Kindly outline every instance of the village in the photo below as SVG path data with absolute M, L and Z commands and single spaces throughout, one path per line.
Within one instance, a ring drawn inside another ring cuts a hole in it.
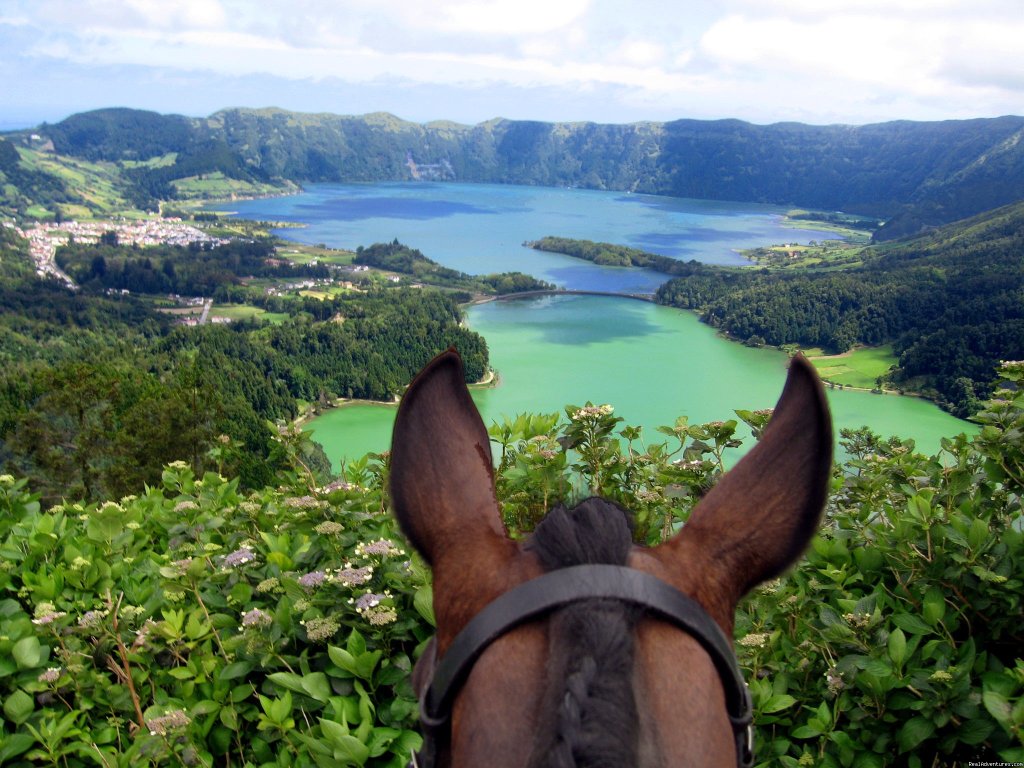
M 178 218 L 169 217 L 161 219 L 43 222 L 23 229 L 13 222 L 2 222 L 3 226 L 10 229 L 28 242 L 30 255 L 37 274 L 41 277 L 49 277 L 62 283 L 71 290 L 78 290 L 79 286 L 56 262 L 57 249 L 70 243 L 91 244 L 106 242 L 123 246 L 145 247 L 158 245 L 189 246 L 197 244 L 207 248 L 228 243 L 229 239 L 213 236 Z M 335 292 L 360 292 L 365 290 L 366 275 L 374 271 L 366 265 L 330 265 L 332 276 L 325 278 L 301 278 L 278 282 L 262 287 L 266 296 L 304 295 L 323 299 Z M 172 293 L 166 297 L 171 306 L 159 307 L 159 311 L 175 316 L 176 323 L 187 326 L 204 325 L 208 323 L 229 323 L 236 319 L 237 308 L 228 308 L 227 313 L 213 312 L 214 299 L 203 296 L 182 296 Z M 288 258 L 272 257 L 265 261 L 270 266 L 284 266 L 292 263 Z M 382 279 L 390 283 L 400 283 L 402 278 L 395 274 L 383 274 Z M 128 295 L 129 289 L 108 288 L 107 295 Z M 252 277 L 242 279 L 242 284 L 251 284 Z M 317 258 L 310 261 L 315 267 Z
M 148 220 L 68 221 L 56 223 L 38 223 L 31 227 L 23 230 L 14 223 L 4 222 L 4 226 L 12 229 L 28 241 L 30 254 L 39 276 L 50 276 L 61 281 L 73 289 L 77 288 L 73 280 L 57 266 L 54 258 L 58 247 L 72 242 L 81 243 L 97 243 L 111 232 L 119 245 L 149 246 L 162 244 L 184 246 L 199 243 L 205 246 L 213 246 L 226 243 L 225 239 L 213 237 L 178 218 Z

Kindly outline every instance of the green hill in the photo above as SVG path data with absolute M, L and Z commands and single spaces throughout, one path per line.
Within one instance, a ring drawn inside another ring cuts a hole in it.
M 943 227 L 907 242 L 876 245 L 861 252 L 862 266 L 836 272 L 781 272 L 766 270 L 729 270 L 690 263 L 690 274 L 670 281 L 657 292 L 660 302 L 700 311 L 705 321 L 739 339 L 775 345 L 794 343 L 841 353 L 858 343 L 872 345 L 892 343 L 900 362 L 891 379 L 899 386 L 927 392 L 960 416 L 970 414 L 994 384 L 993 372 L 1001 359 L 1024 359 L 1024 203 L 1018 203 Z

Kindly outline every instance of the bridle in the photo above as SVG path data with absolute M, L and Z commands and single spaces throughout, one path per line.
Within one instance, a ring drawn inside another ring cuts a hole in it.
M 577 601 L 596 599 L 620 600 L 640 606 L 653 615 L 675 625 L 695 639 L 709 655 L 720 677 L 725 693 L 727 711 L 734 733 L 738 767 L 749 768 L 753 763 L 752 703 L 748 689 L 739 670 L 730 642 L 720 628 L 699 604 L 655 576 L 627 567 L 615 565 L 578 565 L 552 571 L 524 583 L 498 597 L 482 609 L 455 638 L 441 660 L 433 666 L 429 684 L 420 697 L 420 716 L 423 744 L 419 752 L 412 755 L 408 768 L 438 768 L 438 756 L 451 737 L 451 716 L 454 700 L 477 659 L 492 642 L 520 624 Z

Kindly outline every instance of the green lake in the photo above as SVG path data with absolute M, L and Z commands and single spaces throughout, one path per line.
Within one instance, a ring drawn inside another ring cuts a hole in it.
M 777 350 L 755 349 L 725 340 L 691 314 L 636 300 L 587 296 L 564 296 L 494 302 L 471 308 L 468 323 L 488 340 L 492 364 L 501 378 L 497 387 L 475 390 L 473 395 L 486 423 L 525 412 L 561 412 L 567 404 L 610 403 L 627 424 L 643 426 L 646 439 L 665 440 L 654 428 L 685 414 L 692 423 L 735 418 L 734 410 L 773 407 L 786 378 L 786 356 Z M 972 428 L 926 401 L 914 398 L 849 391 L 829 391 L 836 428 L 869 425 L 881 434 L 915 438 L 920 450 L 935 452 L 942 438 Z M 334 462 L 389 448 L 395 406 L 355 404 L 335 409 L 308 424 Z

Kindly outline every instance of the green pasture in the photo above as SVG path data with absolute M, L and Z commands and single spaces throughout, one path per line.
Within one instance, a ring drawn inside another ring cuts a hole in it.
M 352 251 L 324 248 L 317 246 L 290 243 L 286 246 L 278 249 L 278 256 L 297 264 L 308 264 L 314 260 L 321 264 L 342 265 L 352 265 L 355 255 Z
M 299 291 L 299 296 L 314 298 L 322 300 L 337 296 L 359 292 L 339 285 L 332 286 L 326 286 L 316 289 L 306 289 Z
M 207 174 L 179 179 L 172 182 L 178 195 L 187 198 L 230 198 L 234 196 L 247 196 L 277 193 L 280 189 L 268 184 L 255 184 L 245 181 L 227 177 L 221 172 L 213 172 Z
M 86 206 L 76 206 L 73 213 L 77 219 L 123 212 L 131 207 L 118 190 L 118 183 L 120 179 L 120 169 L 113 163 L 85 161 L 19 147 L 18 151 L 23 165 L 30 169 L 47 173 L 59 177 L 74 195 L 84 200 Z M 86 210 L 87 215 L 79 215 Z
M 267 322 L 276 323 L 283 322 L 289 315 L 282 313 L 274 313 L 252 305 L 240 304 L 228 304 L 224 305 L 216 305 L 211 309 L 210 316 L 228 318 L 232 320 L 249 319 L 258 318 Z
M 823 356 L 820 350 L 804 350 L 822 378 L 834 383 L 859 388 L 872 389 L 877 387 L 876 378 L 885 375 L 897 362 L 890 345 L 875 347 L 862 347 L 839 356 Z
M 160 168 L 174 165 L 177 159 L 178 153 L 174 152 L 170 152 L 165 154 L 142 161 L 122 160 L 121 165 L 126 168 Z

